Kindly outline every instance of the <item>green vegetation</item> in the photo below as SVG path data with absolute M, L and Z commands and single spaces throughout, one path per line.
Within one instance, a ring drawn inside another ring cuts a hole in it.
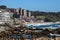
M 46 22 L 53 22 L 60 21 L 60 12 L 43 12 L 35 11 L 31 11 L 32 15 L 34 16 L 39 20 L 44 20 Z
M 44 20 L 45 18 L 45 16 L 37 16 L 35 17 L 39 20 Z

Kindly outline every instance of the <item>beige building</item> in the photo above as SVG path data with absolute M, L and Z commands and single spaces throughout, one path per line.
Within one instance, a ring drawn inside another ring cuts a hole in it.
M 20 13 L 20 17 L 30 17 L 31 16 L 31 12 L 21 8 L 19 9 L 17 9 L 17 13 Z M 19 10 L 19 11 L 18 12 L 18 10 Z

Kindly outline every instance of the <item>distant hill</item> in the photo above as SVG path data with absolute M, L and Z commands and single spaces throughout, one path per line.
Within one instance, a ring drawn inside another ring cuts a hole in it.
M 35 11 L 31 11 L 32 15 L 36 17 L 37 19 L 37 16 L 45 16 L 45 19 L 43 20 L 49 20 L 46 22 L 51 22 L 60 21 L 60 12 L 43 12 Z M 41 17 L 40 19 L 42 19 Z

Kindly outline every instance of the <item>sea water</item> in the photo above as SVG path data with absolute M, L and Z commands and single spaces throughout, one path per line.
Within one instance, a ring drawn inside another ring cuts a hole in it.
M 55 23 L 57 24 L 53 24 L 41 25 L 30 25 L 26 27 L 30 28 L 37 29 L 35 28 L 42 29 L 48 28 L 53 29 L 60 28 L 60 23 Z

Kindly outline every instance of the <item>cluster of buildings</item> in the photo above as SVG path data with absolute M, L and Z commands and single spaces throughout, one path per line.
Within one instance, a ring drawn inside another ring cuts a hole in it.
M 11 12 L 16 13 L 20 15 L 20 17 L 31 17 L 32 16 L 30 11 L 28 10 L 27 10 L 20 8 L 16 8 L 18 9 L 10 9 Z

